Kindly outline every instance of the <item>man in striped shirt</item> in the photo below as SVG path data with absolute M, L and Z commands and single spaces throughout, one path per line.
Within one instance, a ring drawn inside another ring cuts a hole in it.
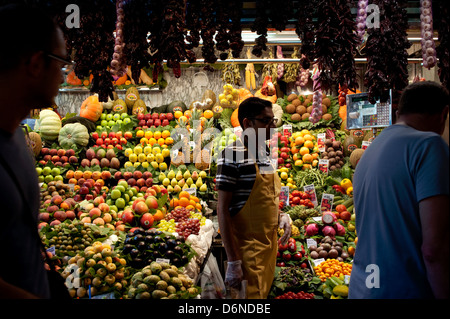
M 280 189 L 280 181 L 276 172 L 276 164 L 271 159 L 270 149 L 265 142 L 273 136 L 276 121 L 272 109 L 272 103 L 258 98 L 248 98 L 239 107 L 238 118 L 243 130 L 241 138 L 223 150 L 217 162 L 216 184 L 218 191 L 218 214 L 220 231 L 225 250 L 227 254 L 228 264 L 225 280 L 226 284 L 232 287 L 239 287 L 243 279 L 248 281 L 248 298 L 267 298 L 273 278 L 278 245 L 277 240 L 277 230 L 279 226 L 285 230 L 282 241 L 286 242 L 290 235 L 289 217 L 285 214 L 279 214 L 278 206 Z

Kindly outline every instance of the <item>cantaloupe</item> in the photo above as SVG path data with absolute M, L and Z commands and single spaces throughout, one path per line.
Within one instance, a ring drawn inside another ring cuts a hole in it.
M 364 154 L 364 150 L 360 148 L 354 149 L 350 156 L 349 161 L 350 159 L 350 163 L 352 167 L 352 168 L 356 168 L 357 165 L 359 161 L 363 155 Z

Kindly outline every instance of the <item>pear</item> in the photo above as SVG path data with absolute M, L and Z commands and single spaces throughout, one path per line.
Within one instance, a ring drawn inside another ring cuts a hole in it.
M 173 188 L 173 192 L 176 193 L 180 192 L 181 191 L 181 187 L 179 185 L 175 185 Z
M 176 178 L 172 178 L 170 183 L 173 188 L 175 185 L 178 185 L 178 180 L 177 182 Z
M 194 171 L 193 173 L 192 171 L 192 176 L 191 176 L 194 181 L 196 181 L 198 179 L 199 175 L 200 174 L 196 171 Z
M 162 172 L 160 173 L 158 178 L 161 183 L 166 177 L 164 173 Z
M 189 178 L 187 178 L 186 183 L 188 186 L 192 186 L 190 185 L 194 184 L 194 182 L 192 178 L 190 176 Z
M 186 184 L 188 183 L 184 184 L 184 187 L 183 185 L 182 190 L 188 189 L 190 187 Z
M 199 177 L 203 178 L 203 179 L 207 177 L 207 175 L 206 171 L 200 171 L 199 176 Z
M 168 179 L 167 177 L 163 179 L 162 183 L 165 187 L 169 186 L 171 182 L 169 178 Z
M 191 174 L 189 170 L 186 170 L 184 174 L 183 175 L 183 176 L 186 180 L 191 177 Z
M 171 169 L 167 175 L 167 179 L 168 177 L 171 181 L 174 177 L 175 178 L 176 175 L 174 171 L 172 170 Z
M 203 184 L 203 182 L 201 177 L 199 177 L 196 182 L 195 184 L 199 189 Z
M 186 182 L 184 178 L 182 178 L 182 179 L 178 181 L 178 185 L 181 187 L 183 187 L 184 186 Z
M 175 178 L 179 181 L 184 178 L 183 177 L 183 176 L 181 172 L 182 171 L 178 171 L 176 174 Z
M 208 185 L 204 184 L 199 188 L 199 191 L 204 192 L 208 191 L 207 190 L 207 186 Z

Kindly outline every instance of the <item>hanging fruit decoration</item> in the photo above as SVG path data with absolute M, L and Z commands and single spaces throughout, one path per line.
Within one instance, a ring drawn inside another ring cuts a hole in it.
M 439 25 L 438 36 L 438 40 L 440 44 L 436 49 L 437 55 L 439 59 L 438 64 L 439 69 L 438 72 L 440 80 L 443 86 L 450 90 L 450 48 L 450 26 L 449 22 L 450 10 L 450 3 L 447 1 L 440 1 L 439 12 L 441 17 Z
M 432 5 L 432 0 L 420 0 L 420 7 L 421 13 L 420 17 L 421 21 L 421 34 L 422 38 L 421 41 L 422 47 L 423 67 L 430 69 L 435 66 L 437 60 L 436 56 L 436 52 L 435 43 L 433 39 L 433 28 Z

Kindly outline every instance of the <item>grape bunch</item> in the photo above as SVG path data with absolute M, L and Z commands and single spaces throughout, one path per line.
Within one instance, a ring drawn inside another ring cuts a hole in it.
M 176 224 L 174 219 L 166 220 L 164 219 L 159 222 L 158 227 L 157 225 L 158 230 L 166 232 L 171 232 L 171 233 L 175 232 Z
M 190 214 L 190 218 L 194 218 L 199 220 L 200 222 L 200 226 L 204 226 L 205 225 L 206 217 L 204 216 L 199 212 L 197 212 L 191 211 Z
M 184 207 L 180 207 L 176 208 L 167 214 L 166 213 L 165 220 L 167 221 L 169 221 L 173 218 L 176 223 L 181 222 L 187 220 L 190 218 L 190 211 Z
M 291 291 L 287 292 L 282 295 L 276 297 L 275 299 L 314 299 L 314 295 L 313 293 L 309 293 L 302 291 L 295 293 Z
M 186 239 L 188 236 L 192 234 L 197 235 L 199 234 L 200 226 L 200 220 L 195 218 L 191 218 L 177 223 L 176 229 L 175 229 L 178 234 Z

